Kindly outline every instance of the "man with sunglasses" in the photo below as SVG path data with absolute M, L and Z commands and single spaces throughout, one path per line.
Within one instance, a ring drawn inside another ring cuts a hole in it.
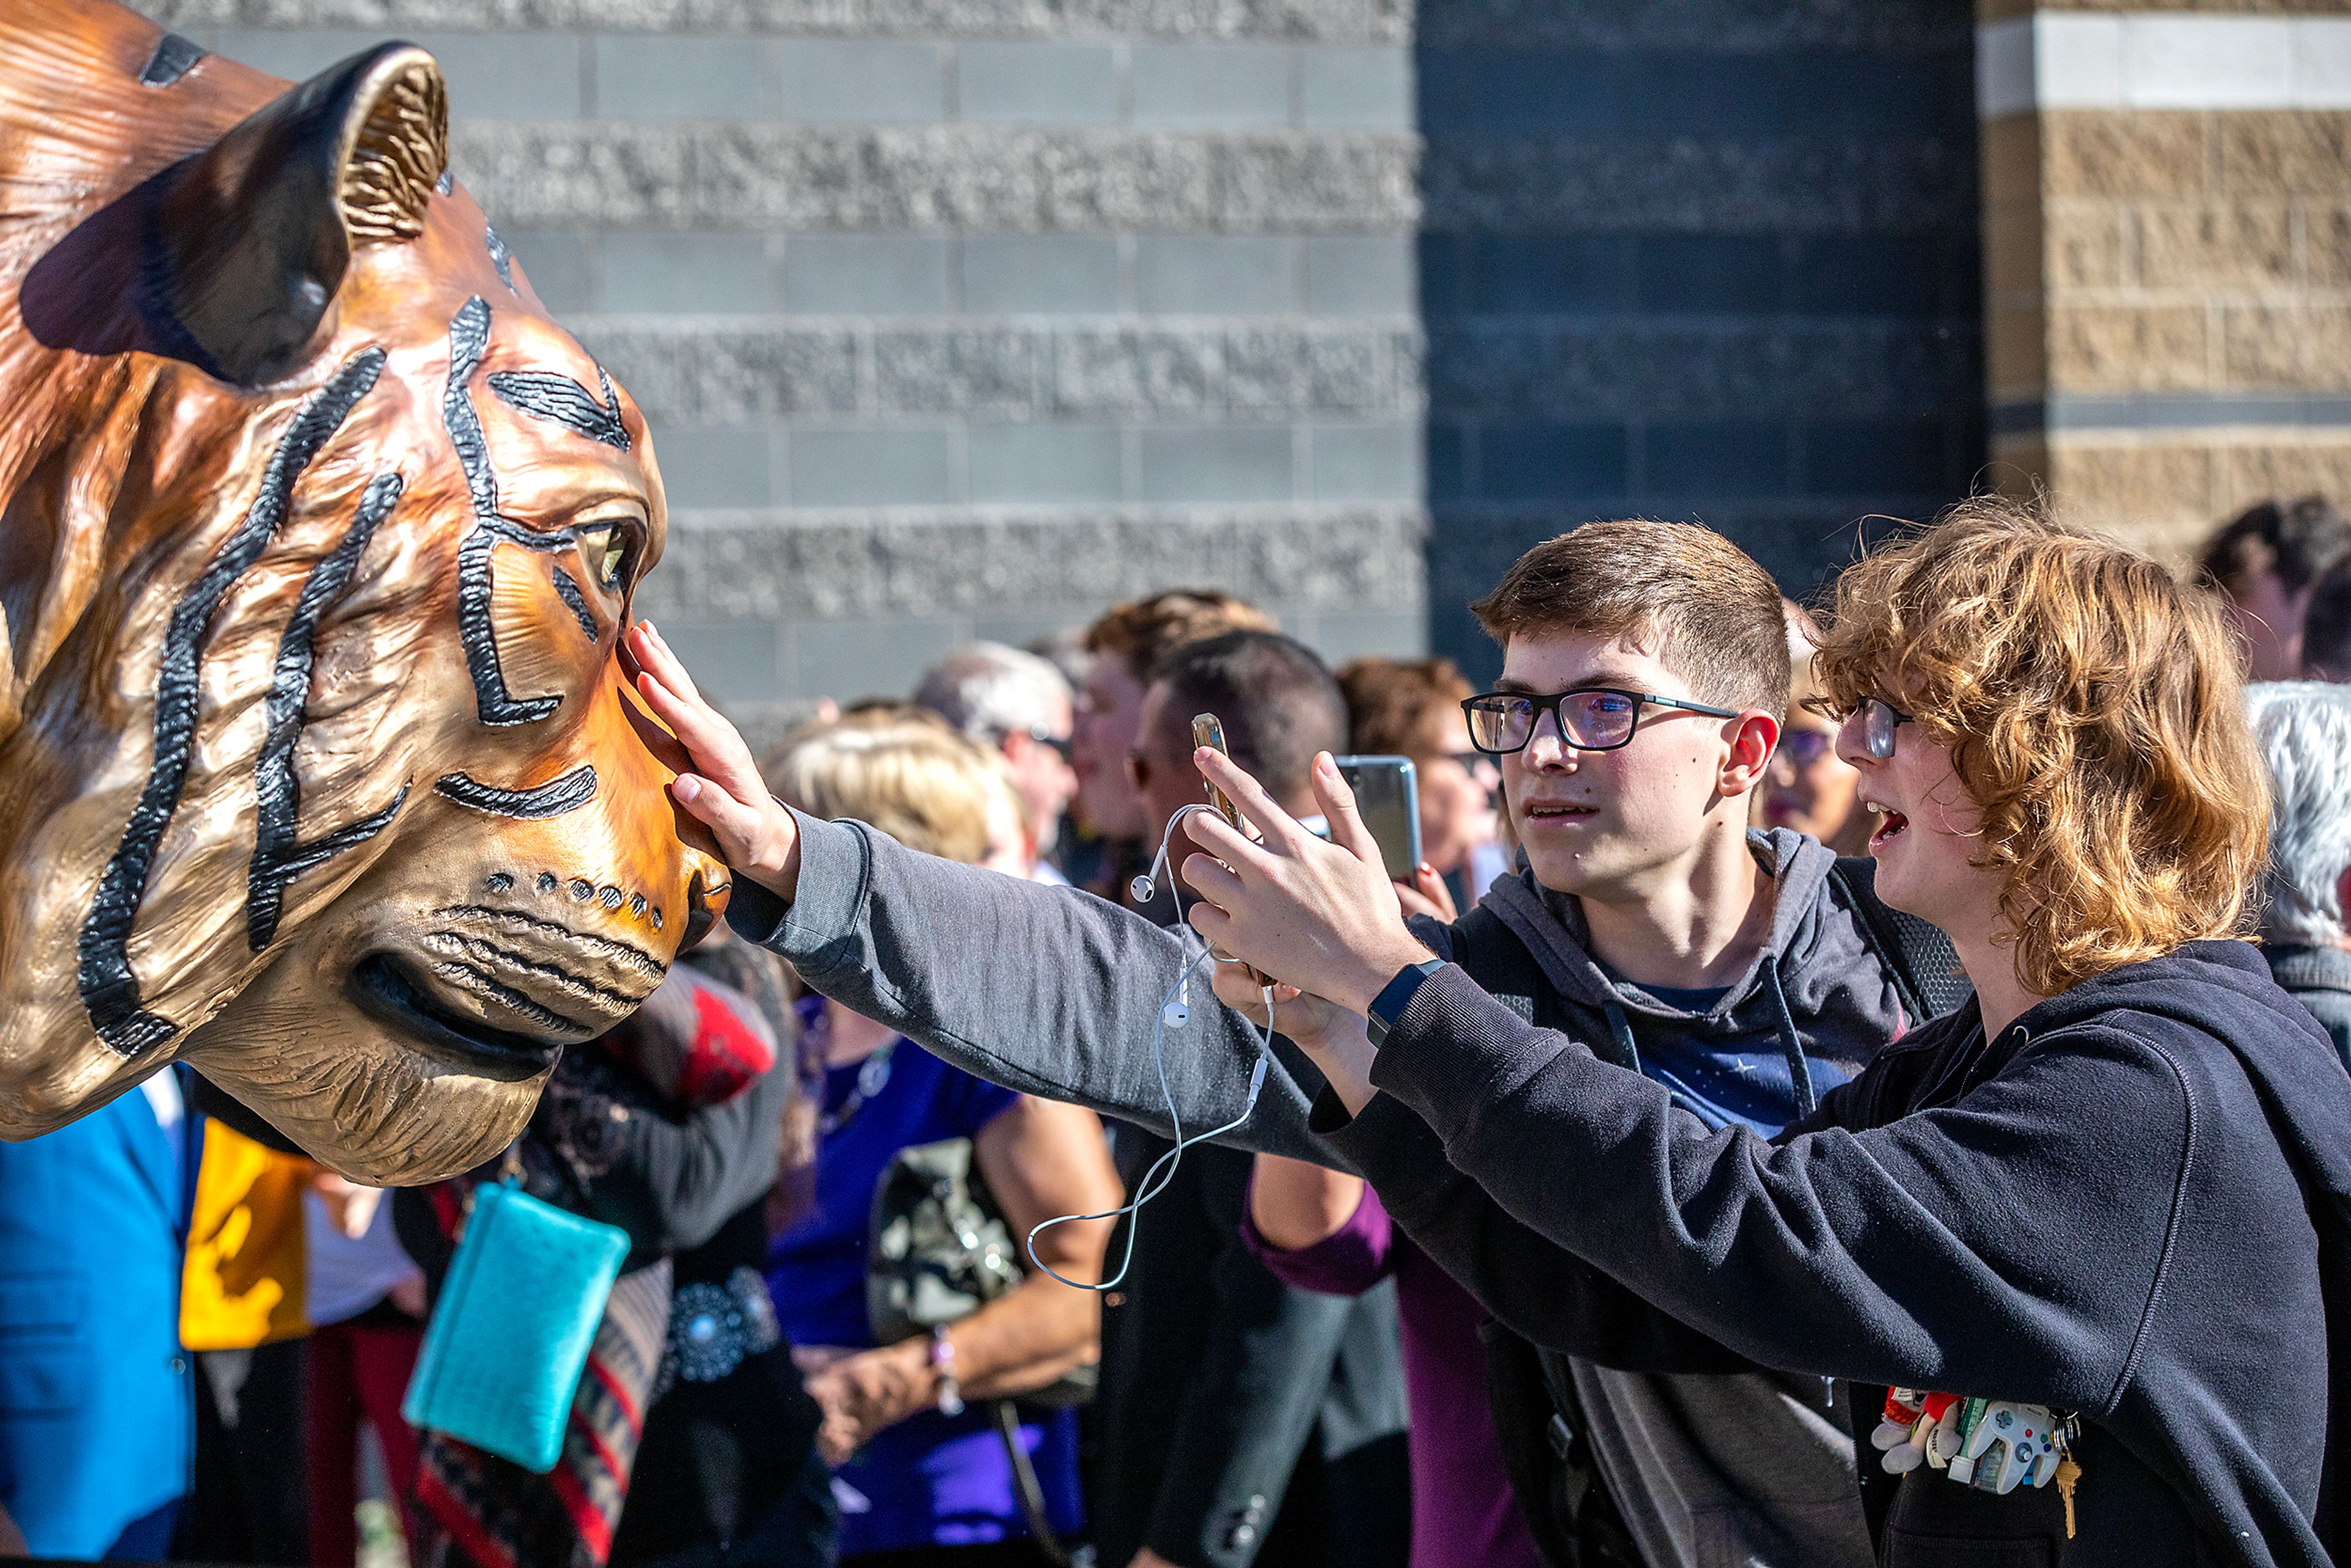
M 1074 699 L 1068 682 L 1050 663 L 1034 654 L 999 643 L 981 642 L 956 649 L 925 673 L 912 698 L 915 706 L 934 711 L 963 735 L 1002 754 L 1023 802 L 1031 859 L 1037 862 L 1040 881 L 1065 882 L 1046 857 L 1053 850 L 1064 812 L 1078 787 L 1071 761 Z
M 1506 649 L 1503 679 L 1465 707 L 1477 745 L 1496 760 L 1526 865 L 1451 927 L 1418 921 L 1414 936 L 1518 1011 L 1654 1080 L 1709 1126 L 1772 1130 L 1798 1117 L 1925 1012 L 1917 978 L 1859 871 L 1803 834 L 1748 831 L 1749 800 L 1773 752 L 1789 692 L 1790 661 L 1778 588 L 1754 561 L 1713 532 L 1684 524 L 1592 523 L 1530 550 L 1475 612 Z M 1253 1038 L 1232 1016 L 1197 1006 L 1165 1053 L 1165 1096 L 1149 1043 L 1178 958 L 1172 940 L 1099 904 L 988 884 L 855 829 L 791 817 L 768 803 L 736 739 L 655 637 L 632 636 L 648 701 L 693 751 L 696 772 L 676 789 L 742 874 L 729 918 L 791 960 L 807 981 L 984 1076 L 1152 1125 L 1218 1126 L 1239 1109 L 1255 1056 Z M 1429 1129 L 1393 1104 L 1395 1123 L 1370 1177 L 1392 1217 L 1509 1331 L 1489 1337 L 1505 1457 L 1540 1540 L 1555 1561 L 1690 1568 L 1722 1561 L 1855 1567 L 1872 1561 L 1847 1413 L 1828 1408 L 1821 1382 L 1758 1371 L 1726 1355 L 1694 1363 L 1678 1341 L 1628 1359 L 1622 1324 L 1639 1316 L 1618 1288 L 1518 1225 L 1449 1166 Z M 1282 1054 L 1239 1141 L 1258 1149 L 1346 1166 L 1304 1123 L 1312 1068 Z M 1276 1004 L 1277 1029 L 1312 1039 L 1332 1020 L 1306 998 Z M 1374 1007 L 1373 1028 L 1395 1017 L 1434 960 L 1408 968 Z M 1196 855 L 1185 873 L 1213 898 L 1214 865 Z M 973 964 L 982 950 L 1022 955 L 1014 964 Z M 1609 1366 L 1572 1353 L 1607 1345 Z

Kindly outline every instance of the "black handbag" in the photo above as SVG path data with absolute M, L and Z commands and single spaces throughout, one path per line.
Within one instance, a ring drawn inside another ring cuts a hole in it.
M 970 1138 L 953 1138 L 899 1149 L 876 1184 L 870 1209 L 867 1289 L 869 1328 L 877 1345 L 893 1344 L 956 1322 L 1019 1286 L 1027 1276 L 1021 1250 L 978 1169 Z M 993 1400 L 993 1419 L 1006 1448 L 1024 1519 L 1040 1548 L 1057 1564 L 1071 1561 L 1050 1529 L 1035 1469 L 1019 1437 L 1019 1416 L 1014 1399 Z M 1071 1370 L 1044 1388 L 1022 1394 L 1017 1403 L 1060 1409 L 1089 1403 L 1095 1394 L 1098 1367 L 1090 1364 Z

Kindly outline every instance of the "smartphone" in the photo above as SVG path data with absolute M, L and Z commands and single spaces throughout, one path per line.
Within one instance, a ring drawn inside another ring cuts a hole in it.
M 1221 723 L 1216 716 L 1205 713 L 1193 716 L 1192 734 L 1196 748 L 1206 747 L 1228 755 Z M 1205 785 L 1208 804 L 1238 831 L 1241 825 L 1238 810 L 1217 785 L 1211 782 Z
M 1416 763 L 1402 756 L 1358 755 L 1335 758 L 1338 768 L 1355 796 L 1358 811 L 1378 847 L 1388 873 L 1395 880 L 1410 882 L 1422 858 Z

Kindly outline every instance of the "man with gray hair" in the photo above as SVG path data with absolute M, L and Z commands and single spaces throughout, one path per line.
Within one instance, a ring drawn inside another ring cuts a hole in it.
M 1061 880 L 1042 858 L 1052 845 L 1063 812 L 1077 787 L 1069 759 L 1074 703 L 1070 684 L 1051 663 L 1036 655 L 1000 643 L 978 641 L 950 652 L 923 675 L 911 700 L 917 706 L 937 714 L 962 734 L 1003 754 L 1024 803 L 1040 880 Z
M 2351 933 L 2345 918 L 2351 894 L 2351 687 L 2317 682 L 2279 682 L 2256 684 L 2248 689 L 2249 716 L 2269 768 L 2273 789 L 2268 897 L 2262 925 L 2265 954 L 2277 981 L 2319 1019 L 2351 1067 Z

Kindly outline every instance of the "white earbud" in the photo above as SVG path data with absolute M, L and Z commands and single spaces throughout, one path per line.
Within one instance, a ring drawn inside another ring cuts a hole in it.
M 1131 896 L 1137 904 L 1147 904 L 1155 897 L 1158 886 L 1157 878 L 1164 869 L 1172 872 L 1170 854 L 1173 835 L 1184 819 L 1193 813 L 1208 810 L 1206 805 L 1185 806 L 1171 818 L 1163 831 L 1162 841 L 1148 869 L 1132 879 L 1129 887 Z
M 1168 1028 L 1182 1028 L 1189 1022 L 1188 998 L 1187 992 L 1189 971 L 1187 967 L 1185 978 L 1180 981 L 1176 994 L 1167 1001 L 1163 1009 L 1162 1021 Z

